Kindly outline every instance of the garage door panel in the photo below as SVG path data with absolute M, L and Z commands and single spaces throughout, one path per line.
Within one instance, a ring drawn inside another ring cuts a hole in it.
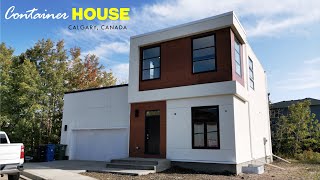
M 71 159 L 78 160 L 85 160 L 106 161 L 110 161 L 111 159 L 128 157 L 128 129 L 112 129 L 110 130 L 80 130 L 74 131 L 73 154 L 73 158 Z

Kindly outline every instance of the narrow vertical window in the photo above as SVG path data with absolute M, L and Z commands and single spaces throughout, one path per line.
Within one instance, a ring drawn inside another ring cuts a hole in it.
M 237 69 L 235 69 L 237 74 L 240 76 L 242 76 L 241 65 L 241 46 L 240 42 L 236 39 L 235 38 L 234 50 L 235 54 L 234 52 L 235 56 L 235 68 Z
M 253 62 L 249 56 L 249 64 L 248 62 L 249 66 L 249 85 L 253 90 L 254 88 L 254 75 L 253 66 Z
M 192 107 L 192 130 L 193 134 L 192 143 L 192 147 L 195 149 L 216 149 L 220 148 L 219 145 L 219 119 L 218 110 L 219 112 L 218 106 L 207 106 L 203 107 Z
M 213 35 L 212 35 L 204 37 L 198 38 L 193 39 L 192 45 L 193 51 L 192 50 L 193 69 L 193 73 L 207 72 L 216 70 L 215 50 L 215 36 Z
M 147 80 L 156 79 L 160 78 L 160 48 L 159 46 L 157 47 L 150 48 L 146 49 L 143 49 L 142 58 L 142 80 Z

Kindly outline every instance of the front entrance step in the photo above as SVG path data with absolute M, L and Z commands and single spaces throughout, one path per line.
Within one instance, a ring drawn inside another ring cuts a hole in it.
M 154 166 L 158 165 L 158 161 L 150 161 L 140 160 L 136 160 L 120 159 L 115 159 L 110 161 L 112 162 L 110 163 L 124 164 L 128 164 L 143 165 L 150 165 Z
M 108 168 L 117 168 L 122 169 L 139 170 L 155 170 L 156 167 L 152 165 L 142 165 L 126 163 L 107 163 L 106 166 Z
M 171 164 L 171 163 L 169 160 L 165 159 L 145 158 L 124 158 L 122 159 L 117 159 L 111 160 L 111 162 L 106 164 L 106 166 L 108 169 L 127 170 L 145 170 L 157 172 L 160 172 L 170 168 Z
M 87 170 L 87 172 L 92 172 L 105 173 L 109 173 L 125 175 L 138 176 L 143 175 L 147 175 L 152 173 L 156 173 L 156 171 L 154 170 L 136 170 L 124 169 L 112 168 L 108 168 L 104 170 Z

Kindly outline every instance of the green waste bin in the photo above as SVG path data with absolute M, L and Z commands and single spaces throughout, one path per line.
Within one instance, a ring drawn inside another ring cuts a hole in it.
M 64 160 L 65 158 L 65 154 L 67 145 L 61 144 L 56 144 L 55 147 L 55 160 Z

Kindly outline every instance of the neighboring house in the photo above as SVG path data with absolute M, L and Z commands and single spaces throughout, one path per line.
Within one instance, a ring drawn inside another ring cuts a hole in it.
M 313 113 L 316 115 L 316 119 L 320 120 L 320 100 L 311 98 L 307 98 L 303 99 L 293 100 L 287 101 L 283 101 L 271 104 L 270 107 L 270 117 L 273 124 L 281 115 L 287 116 L 288 114 L 288 107 L 299 102 L 306 101 L 304 100 L 308 100 L 311 102 L 310 107 L 311 113 Z
M 65 94 L 65 104 L 62 128 L 61 142 L 68 145 L 67 153 L 70 159 L 101 160 L 107 161 L 116 157 L 165 158 L 171 160 L 173 164 L 185 167 L 197 168 L 201 170 L 241 172 L 241 166 L 254 162 L 272 162 L 272 157 L 266 75 L 262 66 L 253 52 L 248 43 L 245 31 L 232 11 L 224 14 L 193 22 L 137 36 L 131 37 L 130 44 L 129 86 L 124 86 Z

